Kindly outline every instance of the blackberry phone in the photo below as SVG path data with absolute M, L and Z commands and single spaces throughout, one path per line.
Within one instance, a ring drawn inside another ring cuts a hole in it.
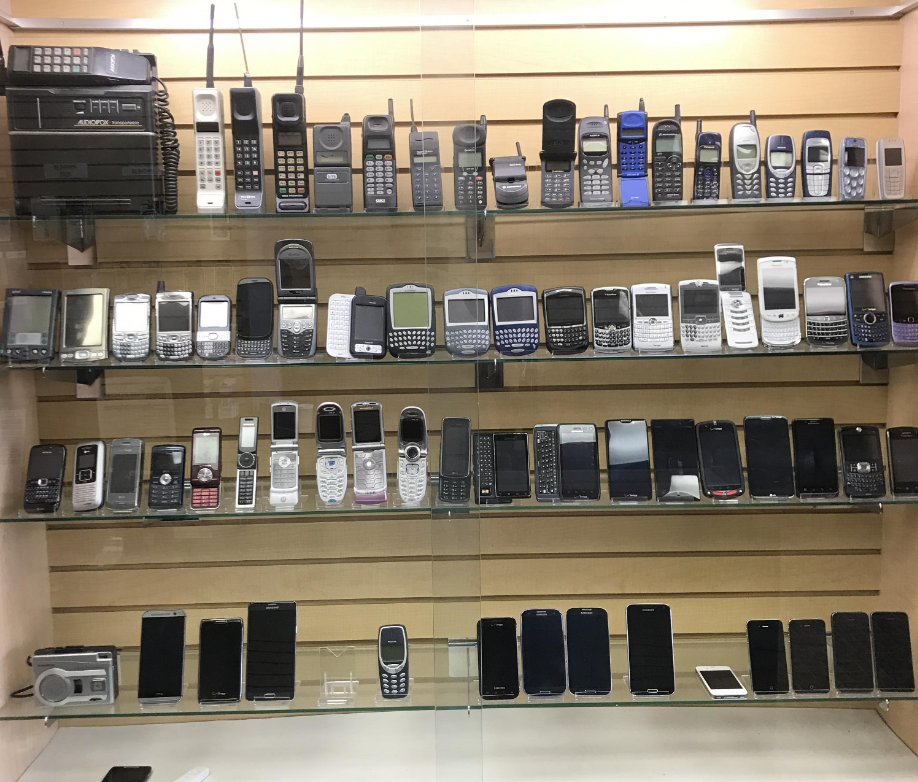
M 73 510 L 79 512 L 96 510 L 102 505 L 104 496 L 105 444 L 101 439 L 78 444 L 75 450 L 72 487 L 72 504 Z
M 840 429 L 838 433 L 843 475 L 843 486 L 846 496 L 853 498 L 880 498 L 886 495 L 885 477 L 880 436 L 878 428 L 874 426 L 847 426 Z
M 908 615 L 903 612 L 881 611 L 872 613 L 870 617 L 877 689 L 881 692 L 915 692 L 915 681 Z
M 835 346 L 847 343 L 849 330 L 847 311 L 846 283 L 842 277 L 807 277 L 804 282 L 804 303 L 806 338 L 808 343 L 814 346 Z
M 880 200 L 900 199 L 904 198 L 906 177 L 906 159 L 903 139 L 899 137 L 888 137 L 877 140 L 876 155 L 879 190 L 879 196 Z
M 228 703 L 240 702 L 242 696 L 243 670 L 243 644 L 244 630 L 242 618 L 218 619 L 209 618 L 201 620 L 199 636 L 198 701 L 203 704 Z
M 491 299 L 493 315 L 494 343 L 499 353 L 506 355 L 524 355 L 533 353 L 539 346 L 538 292 L 535 287 L 528 285 L 498 286 L 491 291 Z
M 386 338 L 390 354 L 396 358 L 425 358 L 434 355 L 436 340 L 436 320 L 434 312 L 434 290 L 432 286 L 425 284 L 388 285 L 386 295 L 388 316 L 386 327 Z
M 610 638 L 607 612 L 601 608 L 569 608 L 566 613 L 568 688 L 572 694 L 593 696 L 609 694 L 612 689 L 612 681 L 610 655 Z
M 834 422 L 832 418 L 797 418 L 792 423 L 796 488 L 797 496 L 801 498 L 837 497 L 838 493 L 838 468 L 835 439 Z
M 580 120 L 579 131 L 580 188 L 580 207 L 611 206 L 613 198 L 612 189 L 612 144 L 609 120 L 609 108 L 606 103 L 603 116 L 586 117 Z
M 370 358 L 375 360 L 382 359 L 386 355 L 387 319 L 387 297 L 367 295 L 364 288 L 358 286 L 350 303 L 350 317 L 349 352 L 355 358 Z
M 851 332 L 851 340 L 854 345 L 862 347 L 877 347 L 890 343 L 890 330 L 885 285 L 882 272 L 872 272 L 850 272 L 845 275 L 848 297 L 848 309 Z
M 140 703 L 178 703 L 181 699 L 184 687 L 185 623 L 186 615 L 182 609 L 146 611 L 142 614 L 137 697 Z
M 906 496 L 918 494 L 918 427 L 902 426 L 904 427 L 891 427 L 886 430 L 890 479 L 890 489 L 895 496 Z
M 59 508 L 61 500 L 66 456 L 66 450 L 63 445 L 53 444 L 34 445 L 30 450 L 25 487 L 23 506 L 24 510 L 31 513 L 53 513 Z
M 644 419 L 623 419 L 619 420 L 607 420 L 605 424 L 609 492 L 611 500 L 640 501 L 650 501 L 653 495 L 647 424 Z
M 633 696 L 664 696 L 673 694 L 675 690 L 675 674 L 671 607 L 664 604 L 631 604 L 626 607 L 626 630 L 629 688 Z
M 245 697 L 246 701 L 271 700 L 293 700 L 296 678 L 296 603 L 292 601 L 279 602 L 258 602 L 248 604 L 245 674 Z
M 352 404 L 351 409 L 352 441 L 352 451 L 354 463 L 354 489 L 355 501 L 359 503 L 379 503 L 387 500 L 387 484 L 385 438 L 383 425 L 382 404 L 374 401 L 365 401 Z
M 428 480 L 428 434 L 426 417 L 422 408 L 411 406 L 403 409 L 400 413 L 397 444 L 398 448 L 397 478 L 399 494 L 402 501 L 409 505 L 417 505 L 426 496 Z
M 98 361 L 106 359 L 108 354 L 109 288 L 85 288 L 84 289 L 66 290 L 61 293 L 62 318 L 60 348 L 60 358 L 62 362 L 75 362 Z
M 192 490 L 191 505 L 192 509 L 216 509 L 220 503 L 220 497 L 222 462 L 222 432 L 220 428 L 213 427 L 195 428 L 192 433 L 190 480 Z
M 802 141 L 801 156 L 803 194 L 804 199 L 817 198 L 828 198 L 831 193 L 832 167 L 833 157 L 830 131 L 820 130 L 813 130 L 804 132 Z
M 834 612 L 831 618 L 835 687 L 838 692 L 872 692 L 875 686 L 871 647 L 870 623 L 868 615 L 863 612 Z
M 192 358 L 193 344 L 194 297 L 191 291 L 165 291 L 164 282 L 160 281 L 155 297 L 156 341 L 155 351 L 158 358 L 167 361 L 182 361 Z
M 799 294 L 796 269 L 796 259 L 788 256 L 774 256 L 757 259 L 759 306 L 762 340 L 765 345 L 776 347 L 792 347 L 801 341 L 801 333 L 799 319 Z
M 108 482 L 106 497 L 106 508 L 115 511 L 133 511 L 139 507 L 141 494 L 144 456 L 144 445 L 142 440 L 135 438 L 121 438 L 112 440 L 109 453 Z
M 489 294 L 487 290 L 472 288 L 459 288 L 446 291 L 443 295 L 444 337 L 446 349 L 452 356 L 475 356 L 485 354 L 490 349 L 490 319 Z
M 277 336 L 278 354 L 286 358 L 308 358 L 315 355 L 318 314 L 318 308 L 314 250 L 313 243 L 302 238 L 276 241 L 274 248 L 278 309 L 278 331 Z
M 891 331 L 892 341 L 897 344 L 908 345 L 918 345 L 918 281 L 899 281 L 890 283 L 889 288 L 889 301 L 892 326 Z
M 274 285 L 268 278 L 244 278 L 238 282 L 236 296 L 236 356 L 245 359 L 263 359 L 270 356 L 273 348 L 274 316 Z
M 491 158 L 489 162 L 491 167 L 495 193 L 495 202 L 497 207 L 501 209 L 519 209 L 527 207 L 529 203 L 529 191 L 525 165 L 526 158 L 522 155 L 520 143 L 516 142 L 517 155 L 513 155 Z
M 6 290 L 2 343 L 0 343 L 0 355 L 11 361 L 43 361 L 53 359 L 55 352 L 56 323 L 59 291 L 50 289 L 15 289 Z
M 275 508 L 286 509 L 293 509 L 299 501 L 299 458 L 298 419 L 299 405 L 294 401 L 278 401 L 271 404 L 271 447 L 269 503 Z
M 184 501 L 184 483 L 185 447 L 181 445 L 157 445 L 152 447 L 150 459 L 151 464 L 148 491 L 148 504 L 151 509 L 179 509 L 183 507 Z
M 636 284 L 631 287 L 632 305 L 632 343 L 635 350 L 642 351 L 657 351 L 670 350 L 674 347 L 672 301 L 671 287 L 667 284 L 651 284 Z
M 567 99 L 554 99 L 543 104 L 542 126 L 541 175 L 541 205 L 550 208 L 564 208 L 573 205 L 576 152 L 576 105 Z
M 691 419 L 653 419 L 651 425 L 654 471 L 657 502 L 674 502 L 697 501 L 701 495 L 697 440 L 695 430 L 695 422 Z
M 258 417 L 240 417 L 237 456 L 235 506 L 237 510 L 255 508 L 258 462 L 257 450 L 258 432 Z
M 345 112 L 340 123 L 318 124 L 313 127 L 314 183 L 315 190 L 313 202 L 314 211 L 318 213 L 327 212 L 351 212 L 353 208 L 351 141 L 351 128 L 350 115 Z
M 721 314 L 720 303 L 720 289 L 716 280 L 683 280 L 679 284 L 680 336 L 682 350 L 686 353 L 696 353 L 719 352 L 722 346 Z
M 750 620 L 746 626 L 752 688 L 755 695 L 785 694 L 789 692 L 788 674 L 783 622 L 779 620 Z
M 438 498 L 441 502 L 458 503 L 469 503 L 471 487 L 471 419 L 458 417 L 447 417 L 442 420 L 441 427 L 439 470 Z
M 439 139 L 437 131 L 418 131 L 413 110 L 413 98 L 410 102 L 411 127 L 409 134 L 409 148 L 412 195 L 412 206 L 415 211 L 440 211 L 443 207 L 442 178 Z
M 791 665 L 791 675 L 793 691 L 798 694 L 807 694 L 828 693 L 830 688 L 826 626 L 822 619 L 792 619 L 788 624 Z
M 198 301 L 197 328 L 195 339 L 195 349 L 198 356 L 207 360 L 217 360 L 225 358 L 230 353 L 231 341 L 231 301 L 228 296 L 215 294 L 200 297 Z
M 115 294 L 113 302 L 112 333 L 111 337 L 112 347 L 112 354 L 118 361 L 143 361 L 149 356 L 151 337 L 150 329 L 151 295 L 144 293 Z
M 485 700 L 504 699 L 514 699 L 520 695 L 520 683 L 517 638 L 517 623 L 513 617 L 480 618 L 477 624 L 477 648 L 480 697 Z
M 550 502 L 560 499 L 560 459 L 559 428 L 557 424 L 538 424 L 534 427 L 533 434 L 534 481 L 537 502 Z
M 845 136 L 839 141 L 838 162 L 839 200 L 843 201 L 854 200 L 861 200 L 865 199 L 866 185 L 867 159 L 866 140 L 862 137 L 849 137 Z
M 748 484 L 750 496 L 755 499 L 785 499 L 795 496 L 794 468 L 791 453 L 790 433 L 787 419 L 781 416 L 746 416 L 743 421 Z
M 472 123 L 461 124 L 455 127 L 452 134 L 455 209 L 462 211 L 484 211 L 487 207 L 487 186 L 486 152 L 487 124 L 486 117 L 482 115 L 478 124 Z
M 398 212 L 397 193 L 397 169 L 395 155 L 395 132 L 394 103 L 391 97 L 388 101 L 388 115 L 366 115 L 362 123 L 362 138 L 364 210 L 368 212 Z
M 600 496 L 600 471 L 597 434 L 595 424 L 561 424 L 558 428 L 558 434 L 560 458 L 560 491 L 561 499 L 567 501 L 598 500 Z
M 698 422 L 696 429 L 703 491 L 705 496 L 717 499 L 729 499 L 738 497 L 744 493 L 743 470 L 736 427 L 732 421 L 716 421 Z
M 344 415 L 341 406 L 333 402 L 324 402 L 317 405 L 315 426 L 317 455 L 316 472 L 317 488 L 320 500 L 329 504 L 336 504 L 342 502 L 346 492 L 348 478 L 346 444 L 346 433 Z
M 696 124 L 694 177 L 693 184 L 693 202 L 715 202 L 719 201 L 722 140 L 720 133 L 702 130 L 702 120 L 698 119 Z
M 683 152 L 680 105 L 676 104 L 674 118 L 659 120 L 653 125 L 652 138 L 653 202 L 674 202 L 682 200 L 683 180 Z
M 765 152 L 765 163 L 766 185 L 765 192 L 767 200 L 792 200 L 795 194 L 796 172 L 796 151 L 793 138 L 788 135 L 771 135 L 766 139 Z
M 617 133 L 618 175 L 620 179 L 620 200 L 623 207 L 649 206 L 647 178 L 648 139 L 647 114 L 645 110 L 643 98 L 639 102 L 639 109 L 619 112 L 617 116 Z
M 522 612 L 520 624 L 520 654 L 522 661 L 523 688 L 528 696 L 553 696 L 563 694 L 567 688 L 567 681 L 565 659 L 565 643 L 562 616 L 558 609 L 528 609 Z
M 407 697 L 410 679 L 409 674 L 408 645 L 406 629 L 403 625 L 387 625 L 380 627 L 378 633 L 378 668 L 380 687 L 383 699 L 398 699 Z
M 750 122 L 736 123 L 732 128 L 729 136 L 732 195 L 733 200 L 761 200 L 762 193 L 761 169 L 760 165 L 761 147 L 754 111 L 750 111 Z
M 627 288 L 615 286 L 596 288 L 591 291 L 591 303 L 594 352 L 605 353 L 626 351 L 631 349 L 631 308 L 630 293 Z
M 546 289 L 542 293 L 547 348 L 554 354 L 574 354 L 584 352 L 589 344 L 584 288 L 577 286 Z

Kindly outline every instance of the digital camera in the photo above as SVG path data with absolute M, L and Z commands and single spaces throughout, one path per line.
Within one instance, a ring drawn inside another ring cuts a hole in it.
M 114 646 L 69 646 L 37 649 L 31 657 L 34 680 L 34 694 L 39 705 L 51 707 L 92 703 L 112 704 L 118 695 L 120 649 Z

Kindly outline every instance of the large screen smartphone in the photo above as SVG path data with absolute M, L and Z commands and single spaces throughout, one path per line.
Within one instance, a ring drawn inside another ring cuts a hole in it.
M 568 688 L 574 695 L 602 695 L 610 693 L 612 688 L 609 627 L 607 611 L 601 608 L 571 608 L 566 611 Z
M 882 692 L 913 692 L 915 688 L 915 680 L 908 614 L 901 612 L 884 612 L 873 612 L 870 617 L 871 622 L 877 687 Z
M 198 686 L 198 701 L 203 703 L 239 702 L 242 694 L 243 629 L 243 621 L 240 617 L 231 619 L 203 619 L 200 625 Z
M 605 424 L 607 451 L 609 493 L 612 500 L 650 500 L 653 495 L 648 438 L 647 422 L 643 419 L 608 420 Z
M 782 620 L 750 620 L 747 624 L 747 636 L 752 687 L 755 694 L 778 694 L 787 693 L 789 688 L 783 624 Z
M 695 432 L 695 422 L 691 419 L 654 419 L 651 423 L 657 501 L 676 501 L 699 500 L 701 492 L 699 470 L 698 451 Z
M 520 640 L 524 691 L 529 695 L 560 695 L 566 690 L 565 646 L 562 616 L 557 609 L 529 609 L 522 612 Z
M 600 496 L 600 470 L 596 427 L 592 424 L 562 424 L 558 426 L 560 451 L 561 500 L 598 500 Z
M 787 419 L 782 416 L 747 416 L 743 422 L 746 456 L 747 475 L 750 496 L 757 499 L 786 499 L 795 495 L 794 471 L 791 450 L 790 432 Z
M 477 628 L 477 640 L 479 679 L 479 694 L 484 699 L 514 699 L 520 694 L 519 670 L 517 648 L 517 623 L 513 617 L 480 618 Z
M 744 493 L 743 469 L 739 449 L 736 427 L 732 421 L 708 421 L 697 424 L 696 428 L 703 489 L 705 496 L 723 500 L 737 497 Z
M 185 612 L 181 610 L 155 610 L 145 612 L 142 617 L 139 667 L 138 700 L 142 703 L 164 703 L 177 702 L 182 698 L 185 642 Z
M 793 619 L 788 623 L 790 648 L 792 685 L 795 693 L 828 693 L 830 688 L 826 628 L 825 622 L 821 619 Z
M 832 644 L 836 689 L 841 692 L 871 692 L 874 688 L 874 679 L 871 648 L 870 625 L 868 615 L 863 612 L 835 612 L 831 616 L 832 636 Z
M 806 418 L 794 420 L 792 426 L 793 432 L 796 490 L 799 497 L 813 496 L 826 497 L 838 496 L 839 487 L 836 443 L 833 418 Z
M 664 604 L 632 604 L 626 608 L 626 626 L 629 678 L 629 687 L 632 695 L 671 695 L 675 689 L 675 676 L 672 623 L 670 607 Z
M 288 700 L 294 698 L 296 653 L 296 603 L 291 601 L 250 603 L 248 607 L 247 628 L 247 646 L 245 684 L 245 700 Z

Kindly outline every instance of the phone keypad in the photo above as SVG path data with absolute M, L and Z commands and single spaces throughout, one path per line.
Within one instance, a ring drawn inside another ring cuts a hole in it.
M 156 352 L 158 357 L 163 360 L 184 360 L 192 357 L 192 340 L 190 334 L 188 336 L 174 339 L 157 336 L 156 347 Z
M 696 172 L 694 184 L 694 199 L 699 200 L 718 200 L 720 193 L 720 176 L 718 170 L 704 165 L 702 168 L 696 168 Z
M 350 349 L 350 316 L 352 296 L 335 295 L 329 298 L 327 317 L 326 351 L 330 356 L 341 358 L 351 358 Z
M 580 169 L 580 179 L 581 199 L 591 203 L 612 202 L 611 166 L 609 157 L 604 157 L 601 161 L 586 159 L 582 162 Z
M 384 698 L 402 698 L 407 696 L 408 686 L 407 669 L 403 669 L 400 673 L 390 673 L 380 670 L 380 684 L 382 693 Z
M 543 206 L 554 207 L 566 207 L 574 204 L 574 167 L 571 163 L 570 171 L 548 172 L 543 169 L 542 176 L 542 190 L 541 201 Z
M 715 342 L 720 343 L 722 338 L 721 325 L 719 319 L 717 323 L 703 324 L 681 323 L 681 340 L 688 343 L 693 342 Z
M 210 189 L 221 191 L 223 187 L 223 161 L 222 141 L 218 136 L 202 135 L 197 137 L 197 165 L 198 189 L 202 191 Z
M 97 500 L 96 483 L 80 484 L 74 483 L 72 487 L 72 497 L 71 499 L 74 510 L 93 510 L 98 507 Z
M 191 507 L 195 509 L 214 509 L 219 506 L 220 498 L 220 489 L 218 485 L 217 487 L 192 487 Z
M 394 156 L 390 154 L 366 154 L 364 162 L 364 191 L 367 198 L 383 196 L 393 196 L 396 191 Z
M 847 318 L 843 317 L 829 321 L 819 320 L 811 318 L 806 318 L 806 338 L 809 343 L 842 344 L 848 341 L 848 334 L 849 328 Z
M 784 321 L 777 321 L 762 319 L 762 341 L 767 345 L 786 347 L 795 345 L 799 343 L 801 339 L 800 326 L 798 317 L 794 317 Z
M 90 72 L 90 63 L 91 47 L 32 47 L 32 72 L 37 73 L 70 73 L 77 74 Z
M 149 354 L 150 343 L 149 334 L 143 335 L 135 335 L 131 334 L 124 338 L 113 338 L 112 347 L 112 353 L 115 358 L 121 361 L 141 360 L 146 359 Z
M 480 355 L 486 352 L 490 347 L 490 330 L 486 327 L 476 327 L 472 328 L 458 327 L 447 327 L 445 335 L 445 344 L 448 352 L 454 355 Z
M 761 198 L 761 172 L 757 165 L 756 170 L 748 175 L 741 172 L 734 172 L 733 179 L 733 199 L 747 199 L 749 200 Z
M 273 340 L 270 338 L 261 340 L 251 339 L 241 339 L 237 338 L 236 347 L 236 354 L 241 358 L 267 358 L 271 353 Z
M 39 508 L 45 512 L 51 512 L 59 506 L 61 495 L 61 481 L 55 478 L 27 481 L 24 496 L 24 504 L 28 510 Z
M 455 183 L 455 204 L 457 209 L 484 209 L 486 205 L 485 180 L 484 172 L 473 169 L 460 169 L 456 172 Z
M 388 343 L 391 350 L 396 356 L 400 355 L 431 356 L 435 349 L 435 334 L 433 329 L 392 329 L 388 335 Z
M 852 334 L 852 341 L 860 345 L 882 345 L 887 344 L 890 340 L 889 325 L 886 313 L 875 313 L 876 318 L 876 322 L 869 325 L 856 317 L 851 324 Z
M 354 455 L 355 467 L 354 471 L 355 479 L 355 493 L 366 495 L 383 495 L 382 499 L 385 499 L 386 487 L 386 477 L 383 471 L 384 465 L 384 452 L 375 451 L 365 452 L 356 451 Z
M 647 146 L 646 141 L 628 140 L 630 141 L 618 140 L 618 152 L 619 172 L 622 177 L 646 177 L 646 154 Z
M 647 318 L 640 318 L 634 324 L 634 342 L 669 343 L 671 346 L 673 339 L 673 332 L 672 323 L 669 319 Z
M 280 332 L 280 355 L 290 358 L 301 358 L 308 357 L 314 353 L 313 347 L 314 329 L 305 327 L 300 321 L 289 321 L 289 328 L 284 325 Z M 314 323 L 310 319 L 309 324 Z
M 756 329 L 751 302 L 747 295 L 741 292 L 721 292 L 721 302 L 727 334 L 728 344 L 733 347 L 753 347 L 758 345 L 758 335 Z
M 319 456 L 317 463 L 317 486 L 320 499 L 324 502 L 332 504 L 341 502 L 344 498 L 347 485 L 347 463 L 345 454 L 330 456 Z
M 446 478 L 441 474 L 439 478 L 438 495 L 439 500 L 443 502 L 458 503 L 467 503 L 469 500 L 470 483 L 468 478 Z
M 197 354 L 202 358 L 222 358 L 228 355 L 230 351 L 230 341 L 199 341 L 197 344 Z
M 882 465 L 874 462 L 846 463 L 844 474 L 844 489 L 846 496 L 854 498 L 877 498 L 885 495 L 885 484 L 884 471 Z
M 262 191 L 262 183 L 260 165 L 260 143 L 258 139 L 234 139 L 234 152 L 235 156 L 234 175 L 237 191 Z
M 493 441 L 489 435 L 475 435 L 473 443 L 474 449 L 474 458 L 476 482 L 476 500 L 480 503 L 494 501 L 494 472 Z
M 402 501 L 409 504 L 419 503 L 427 493 L 427 462 L 426 458 L 411 462 L 404 458 L 398 458 L 398 489 Z
M 678 201 L 682 199 L 683 177 L 682 155 L 673 155 L 659 154 L 654 156 L 653 167 L 653 196 L 655 200 L 666 201 Z
M 275 154 L 276 174 L 276 196 L 281 197 L 305 197 L 307 192 L 307 179 L 308 173 L 304 150 L 300 149 L 294 150 L 286 150 L 278 149 Z
M 174 476 L 169 473 L 165 473 L 160 476 L 151 476 L 149 486 L 148 503 L 151 508 L 181 508 L 183 503 L 183 481 L 181 476 Z
M 809 197 L 825 197 L 829 195 L 829 191 L 831 174 L 831 162 L 827 165 L 823 164 L 807 164 L 805 174 Z
M 413 204 L 415 208 L 440 209 L 443 205 L 441 169 L 439 163 L 432 160 L 428 163 L 413 163 L 411 170 Z
M 537 349 L 539 342 L 539 333 L 538 326 L 534 324 L 530 326 L 501 326 L 495 328 L 495 345 L 500 352 L 518 354 L 532 352 Z
M 860 199 L 864 197 L 865 193 L 865 184 L 866 168 L 843 166 L 840 172 L 841 180 L 840 185 L 844 198 L 849 199 Z
M 903 173 L 904 167 L 900 166 L 884 167 L 883 172 L 883 189 L 886 197 L 902 197 L 904 186 L 904 175 Z
M 903 344 L 914 344 L 918 343 L 918 323 L 897 323 L 893 322 L 892 331 L 893 339 L 896 343 Z
M 249 507 L 254 506 L 256 474 L 256 470 L 237 470 L 237 480 L 236 503 L 236 507 Z
M 614 350 L 626 350 L 631 348 L 631 326 L 621 326 L 617 327 L 613 325 L 608 327 L 594 327 L 594 346 L 599 349 Z
M 559 497 L 558 451 L 557 429 L 536 428 L 535 433 L 535 441 L 534 446 L 536 470 L 536 488 L 537 496 Z
M 767 177 L 767 197 L 771 199 L 779 198 L 782 199 L 791 199 L 795 196 L 796 169 L 794 169 L 794 174 L 781 178 L 770 176 Z
M 572 326 L 554 327 L 547 329 L 547 339 L 549 350 L 560 350 L 585 349 L 588 344 L 588 329 L 586 324 L 579 326 Z

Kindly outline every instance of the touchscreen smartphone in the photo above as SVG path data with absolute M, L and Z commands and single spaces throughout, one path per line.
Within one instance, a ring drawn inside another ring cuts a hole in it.
M 746 456 L 747 476 L 750 496 L 757 499 L 785 499 L 795 496 L 794 471 L 791 450 L 790 432 L 787 419 L 782 416 L 747 416 L 743 422 Z
M 569 608 L 566 613 L 568 684 L 568 689 L 575 695 L 604 695 L 611 692 L 612 685 L 608 615 L 604 608 Z
M 185 612 L 181 610 L 154 610 L 145 612 L 142 617 L 139 667 L 138 700 L 142 703 L 168 703 L 177 702 L 182 698 L 185 643 Z
M 517 623 L 513 617 L 481 618 L 477 626 L 477 642 L 480 696 L 484 699 L 514 699 L 520 694 L 519 670 L 517 648 Z
M 908 614 L 902 612 L 884 612 L 873 612 L 870 617 L 872 632 L 877 689 L 883 692 L 913 692 L 915 688 L 915 681 Z
M 788 623 L 791 663 L 791 676 L 794 693 L 828 693 L 830 688 L 826 627 L 823 619 L 793 619 Z
M 871 692 L 874 688 L 874 678 L 871 648 L 870 625 L 868 614 L 862 612 L 835 612 L 831 616 L 832 636 L 832 646 L 836 689 L 841 692 Z
M 214 703 L 237 702 L 241 700 L 242 689 L 243 633 L 243 621 L 240 617 L 230 619 L 203 619 L 200 625 L 198 686 L 198 700 L 202 703 Z
M 747 637 L 753 693 L 758 695 L 767 694 L 783 694 L 789 691 L 787 666 L 783 622 L 779 620 L 750 620 L 747 624 Z
M 296 603 L 291 601 L 250 603 L 248 607 L 247 628 L 247 647 L 245 677 L 245 700 L 288 700 L 294 698 L 296 654 Z
M 529 609 L 522 612 L 521 621 L 520 646 L 521 650 L 524 691 L 529 695 L 561 695 L 566 689 L 565 646 L 561 611 L 554 609 Z
M 626 631 L 630 690 L 633 695 L 650 696 L 671 695 L 675 689 L 675 676 L 671 612 L 669 606 L 662 604 L 632 604 L 626 608 Z

